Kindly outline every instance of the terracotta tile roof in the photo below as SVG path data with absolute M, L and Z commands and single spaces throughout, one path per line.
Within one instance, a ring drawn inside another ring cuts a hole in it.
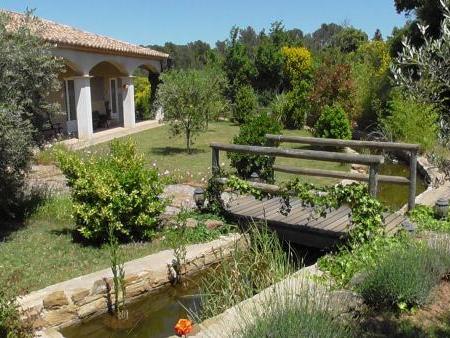
M 161 59 L 168 58 L 168 54 L 154 50 L 100 35 L 83 31 L 73 27 L 56 23 L 52 21 L 40 18 L 35 18 L 31 25 L 31 29 L 49 43 L 55 44 L 59 47 L 77 48 L 89 50 L 106 52 L 132 56 L 156 58 Z M 10 20 L 7 25 L 7 30 L 15 30 L 25 23 L 25 15 L 18 13 L 4 10 L 0 10 L 8 16 Z

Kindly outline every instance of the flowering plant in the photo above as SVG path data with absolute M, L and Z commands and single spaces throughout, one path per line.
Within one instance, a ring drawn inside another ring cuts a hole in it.
M 193 327 L 191 321 L 187 319 L 179 319 L 179 320 L 175 326 L 174 328 L 177 335 L 181 337 L 184 336 L 185 336 L 189 333 L 192 332 Z

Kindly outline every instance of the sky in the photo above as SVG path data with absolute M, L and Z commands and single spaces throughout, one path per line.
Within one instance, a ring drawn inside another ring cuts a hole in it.
M 168 41 L 181 44 L 197 40 L 202 40 L 214 45 L 216 41 L 226 39 L 232 26 L 244 27 L 251 25 L 258 31 L 264 28 L 268 29 L 273 21 L 282 21 L 287 29 L 299 28 L 306 33 L 313 32 L 323 23 L 334 22 L 340 24 L 346 23 L 363 30 L 371 37 L 376 29 L 380 29 L 384 37 L 389 36 L 394 26 L 403 26 L 405 17 L 396 13 L 393 0 L 224 0 L 70 0 L 0 0 L 0 8 L 22 12 L 27 8 L 36 10 L 35 14 L 41 17 L 88 31 L 137 44 L 163 44 Z

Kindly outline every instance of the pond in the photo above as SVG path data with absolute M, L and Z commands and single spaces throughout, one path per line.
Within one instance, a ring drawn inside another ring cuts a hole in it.
M 378 198 L 384 205 L 396 211 L 408 202 L 409 186 L 389 183 L 379 183 Z M 380 174 L 384 175 L 395 176 L 409 177 L 409 165 L 402 162 L 395 163 L 387 162 L 382 165 L 380 169 Z M 427 189 L 427 184 L 421 175 L 417 175 L 417 181 L 416 196 L 418 195 Z
M 135 303 L 127 306 L 129 319 L 124 321 L 118 321 L 108 313 L 76 326 L 69 327 L 61 330 L 61 333 L 67 338 L 79 338 L 83 337 L 98 338 L 117 338 L 121 337 L 140 338 L 165 338 L 175 334 L 174 327 L 177 321 L 181 318 L 188 318 L 188 313 L 198 313 L 200 306 L 200 300 L 198 282 L 202 275 L 198 275 L 191 279 L 186 278 L 184 286 L 171 287 L 165 288 L 159 293 L 150 295 Z

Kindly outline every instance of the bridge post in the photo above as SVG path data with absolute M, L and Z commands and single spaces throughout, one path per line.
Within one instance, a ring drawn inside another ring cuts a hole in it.
M 378 186 L 378 174 L 379 164 L 375 163 L 374 164 L 370 164 L 369 171 L 369 193 L 371 196 L 375 197 L 377 196 Z
M 410 153 L 410 173 L 409 177 L 410 183 L 409 188 L 408 209 L 408 211 L 411 211 L 415 206 L 416 187 L 417 167 L 417 150 L 412 150 Z
M 212 168 L 211 166 L 212 174 L 214 175 L 219 173 L 220 172 L 219 155 L 219 149 L 212 147 Z

